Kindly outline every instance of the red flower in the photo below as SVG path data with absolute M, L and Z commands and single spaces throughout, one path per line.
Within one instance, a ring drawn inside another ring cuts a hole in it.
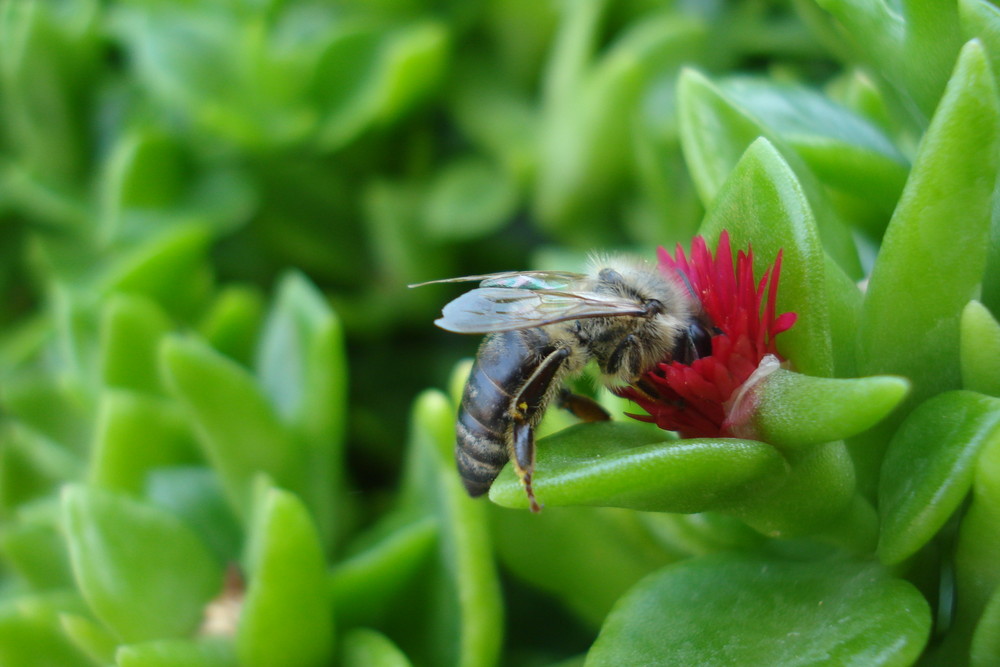
M 714 259 L 702 236 L 693 239 L 690 262 L 678 243 L 674 258 L 662 247 L 658 250 L 660 271 L 673 278 L 680 275 L 700 301 L 705 314 L 717 332 L 711 339 L 711 354 L 688 364 L 666 360 L 643 376 L 642 388 L 627 387 L 618 394 L 637 402 L 649 415 L 629 415 L 640 420 L 655 423 L 663 429 L 677 431 L 684 437 L 729 437 L 749 419 L 741 390 L 754 384 L 750 377 L 760 368 L 760 374 L 769 374 L 781 359 L 775 346 L 775 337 L 792 326 L 796 319 L 795 313 L 774 314 L 782 255 L 780 250 L 773 266 L 764 273 L 759 282 L 754 279 L 752 249 L 739 252 L 734 266 L 728 233 L 723 230 Z

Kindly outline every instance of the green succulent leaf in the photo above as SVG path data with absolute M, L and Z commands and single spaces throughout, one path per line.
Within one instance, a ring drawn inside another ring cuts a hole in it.
M 869 66 L 887 81 L 899 112 L 905 113 L 912 122 L 924 125 L 932 113 L 948 80 L 949 70 L 961 45 L 957 28 L 958 18 L 955 3 L 928 3 L 908 0 L 896 8 L 874 0 L 819 0 L 820 6 L 832 13 L 848 32 L 852 49 L 864 57 Z
M 773 264 L 778 252 L 782 252 L 781 284 L 778 293 L 777 312 L 795 312 L 798 316 L 795 325 L 778 339 L 779 350 L 804 374 L 827 377 L 833 374 L 833 357 L 827 289 L 824 274 L 816 268 L 825 265 L 825 258 L 809 203 L 794 173 L 775 148 L 765 139 L 759 139 L 750 146 L 730 174 L 703 222 L 700 232 L 712 245 L 723 230 L 728 230 L 733 248 L 742 249 L 752 246 L 754 253 L 754 274 L 759 277 Z
M 306 460 L 297 463 L 304 469 L 307 480 L 303 492 L 318 522 L 326 544 L 334 533 L 335 511 L 344 482 L 341 462 L 347 410 L 347 371 L 341 323 L 318 291 L 301 274 L 289 273 L 279 282 L 276 301 L 265 322 L 258 351 L 256 364 L 260 385 L 282 420 L 302 441 Z
M 635 513 L 615 508 L 547 507 L 539 514 L 496 508 L 491 517 L 495 547 L 502 564 L 520 580 L 553 596 L 591 628 L 598 629 L 618 598 L 641 578 L 672 560 L 645 528 Z M 566 558 L 566 553 L 601 554 L 600 558 Z
M 485 236 L 500 229 L 514 213 L 519 193 L 509 174 L 491 162 L 480 158 L 466 158 L 455 162 L 440 171 L 429 189 L 424 206 L 424 215 L 427 232 L 434 237 L 444 240 L 461 241 Z
M 432 516 L 401 523 L 400 517 L 390 516 L 369 535 L 363 535 L 353 551 L 333 568 L 328 577 L 328 584 L 337 618 L 341 624 L 350 626 L 375 622 L 398 600 L 404 587 L 413 581 L 432 556 L 439 537 L 439 521 Z
M 965 642 L 972 638 L 993 597 L 1000 588 L 1000 571 L 996 566 L 996 555 L 1000 550 L 1000 534 L 996 530 L 1000 517 L 1000 436 L 995 428 L 983 446 L 975 463 L 972 500 L 959 525 L 958 542 L 955 550 L 957 607 L 954 621 L 957 640 L 952 643 L 961 656 L 968 648 Z M 984 630 L 984 642 L 991 631 Z
M 643 580 L 623 598 L 609 616 L 587 657 L 586 666 L 645 664 L 729 665 L 740 664 L 810 665 L 828 663 L 847 665 L 909 665 L 919 656 L 930 631 L 930 610 L 925 600 L 910 583 L 888 576 L 882 568 L 866 563 L 830 561 L 819 567 L 809 563 L 779 561 L 749 554 L 716 554 L 675 564 Z M 734 640 L 733 629 L 740 627 L 739 640 Z
M 17 520 L 8 522 L 0 533 L 0 552 L 7 567 L 34 590 L 58 590 L 70 587 L 73 580 L 66 545 L 59 532 L 58 519 L 55 504 L 47 501 L 40 501 L 23 508 L 17 515 Z
M 383 68 L 383 75 L 375 109 L 375 117 L 381 124 L 393 121 L 427 96 L 439 82 L 444 73 L 448 58 L 449 37 L 446 27 L 438 22 L 427 21 L 413 24 L 389 34 L 380 53 L 380 64 Z
M 137 210 L 153 210 L 167 207 L 179 200 L 186 185 L 186 171 L 185 156 L 181 145 L 166 135 L 147 129 L 139 129 L 122 135 L 107 160 L 102 180 L 101 207 L 103 216 L 101 232 L 105 239 L 113 239 L 122 236 L 128 213 Z
M 789 470 L 784 483 L 770 486 L 726 508 L 726 513 L 741 519 L 763 535 L 778 538 L 810 536 L 857 553 L 868 553 L 874 546 L 877 529 L 877 519 L 870 505 L 854 493 L 855 480 L 852 462 L 843 441 L 834 441 L 786 453 Z
M 244 286 L 231 286 L 221 290 L 213 302 L 208 313 L 201 322 L 199 331 L 212 347 L 247 367 L 252 365 L 263 318 L 264 308 L 263 298 L 258 290 Z
M 988 667 L 1000 652 L 1000 589 L 997 589 L 985 608 L 976 628 L 970 649 L 970 666 L 975 667 Z
M 827 97 L 803 86 L 775 84 L 764 79 L 734 78 L 722 82 L 721 88 L 736 104 L 761 119 L 763 124 L 779 133 L 780 137 L 792 147 L 822 182 L 844 193 L 856 197 L 886 216 L 890 214 L 903 188 L 908 172 L 908 162 L 900 151 L 876 125 L 832 101 Z
M 624 422 L 601 422 L 574 426 L 538 441 L 533 484 L 537 498 L 543 506 L 585 505 L 619 507 L 648 511 L 697 512 L 728 506 L 770 485 L 781 484 L 787 471 L 785 462 L 775 449 L 761 442 L 724 439 L 705 439 L 665 441 L 663 436 L 641 425 Z M 490 489 L 490 499 L 505 507 L 528 508 L 528 500 L 521 484 L 511 466 L 507 466 Z
M 668 13 L 652 13 L 643 21 L 639 21 L 599 55 L 594 54 L 601 18 L 610 4 L 601 0 L 564 8 L 564 17 L 556 37 L 556 50 L 545 76 L 535 208 L 541 224 L 550 232 L 567 234 L 572 228 L 591 237 L 591 243 L 608 236 L 602 225 L 603 203 L 620 187 L 632 160 L 631 145 L 632 128 L 641 103 L 644 89 L 656 73 L 673 72 L 690 53 L 700 50 L 704 36 L 697 20 Z
M 109 386 L 156 394 L 163 393 L 162 383 L 158 373 L 157 352 L 160 339 L 172 329 L 172 324 L 166 314 L 151 300 L 136 295 L 118 294 L 110 298 L 102 311 L 101 334 L 101 374 L 103 382 Z
M 93 667 L 91 660 L 66 638 L 60 627 L 59 616 L 65 613 L 83 613 L 82 604 L 76 595 L 66 592 L 48 593 L 49 594 L 8 597 L 0 605 L 0 664 L 22 667 Z
M 78 116 L 78 108 L 88 104 L 93 93 L 92 86 L 98 74 L 101 46 L 94 5 L 84 2 L 67 3 L 68 7 L 55 8 L 43 3 L 8 3 L 0 7 L 0 43 L 6 45 L 0 57 L 0 68 L 4 73 L 0 87 L 0 95 L 4 100 L 4 143 L 23 163 L 28 170 L 56 182 L 79 175 L 85 167 L 86 141 Z
M 99 409 L 93 452 L 87 477 L 90 482 L 98 486 L 138 494 L 143 490 L 148 472 L 158 467 L 195 462 L 197 447 L 189 426 L 176 405 L 163 399 L 124 390 L 109 390 L 103 395 Z
M 1000 163 L 1000 101 L 981 46 L 975 40 L 964 47 L 952 77 L 919 150 L 908 182 L 887 230 L 871 274 L 858 333 L 858 372 L 863 375 L 898 374 L 908 378 L 914 387 L 908 402 L 891 418 L 851 445 L 863 489 L 875 487 L 878 465 L 894 428 L 912 407 L 936 393 L 960 387 L 960 316 L 983 276 L 997 170 Z M 924 267 L 931 265 L 947 280 L 929 280 Z M 920 299 L 900 299 L 900 295 L 920 292 Z
M 453 664 L 469 666 L 497 664 L 502 640 L 503 610 L 497 573 L 492 559 L 485 503 L 469 498 L 455 471 L 453 457 L 455 408 L 442 392 L 426 391 L 417 397 L 413 411 L 413 426 L 404 485 L 404 507 L 413 511 L 430 510 L 440 523 L 439 554 L 427 580 L 439 582 L 449 592 L 443 599 L 437 595 L 427 600 L 428 590 L 418 596 L 426 612 L 419 620 L 408 614 L 398 620 L 400 627 L 392 634 L 410 636 L 408 644 L 420 647 L 416 653 L 407 649 L 415 662 L 422 661 L 432 664 Z
M 293 489 L 302 489 L 305 472 L 301 447 L 280 422 L 274 408 L 267 400 L 258 385 L 245 369 L 192 338 L 167 337 L 161 346 L 160 357 L 171 393 L 183 404 L 199 431 L 199 439 L 205 450 L 206 457 L 220 474 L 228 498 L 235 512 L 242 518 L 248 519 L 253 478 L 259 472 L 267 473 L 277 482 Z
M 850 379 L 816 378 L 778 368 L 755 389 L 756 403 L 750 425 L 757 438 L 779 448 L 796 448 L 839 440 L 866 430 L 883 419 L 905 398 L 909 385 L 904 378 L 885 376 Z
M 960 351 L 962 382 L 964 388 L 994 396 L 1000 397 L 1000 325 L 987 308 L 977 301 L 973 300 L 962 311 L 960 326 Z
M 795 187 L 806 202 L 798 206 L 810 209 L 811 225 L 827 251 L 849 275 L 860 277 L 861 271 L 855 247 L 847 228 L 837 215 L 817 180 L 796 151 L 774 131 L 764 125 L 718 87 L 694 70 L 685 70 L 678 81 L 677 89 L 681 139 L 685 157 L 703 203 L 710 209 L 717 206 L 716 199 L 738 165 L 753 144 L 763 139 L 780 155 L 785 167 L 794 173 Z M 773 233 L 759 238 L 774 237 Z
M 240 664 L 249 667 L 281 664 L 290 666 L 323 664 L 332 661 L 334 636 L 332 609 L 327 591 L 323 551 L 317 530 L 304 504 L 290 492 L 271 488 L 261 491 L 251 525 L 246 567 L 248 586 L 240 617 L 236 646 Z
M 345 634 L 343 641 L 342 659 L 341 663 L 345 667 L 409 667 L 411 663 L 403 652 L 396 647 L 389 638 L 377 631 L 365 628 L 356 628 Z
M 1000 157 L 1000 110 L 995 86 L 980 44 L 971 41 L 964 49 L 930 128 L 925 136 L 905 190 L 885 236 L 869 282 L 861 321 L 859 369 L 863 374 L 891 373 L 906 376 L 914 382 L 914 403 L 940 391 L 959 387 L 959 319 L 983 273 L 995 181 Z M 949 276 L 946 280 L 928 280 L 926 269 L 930 262 L 937 274 Z M 916 300 L 898 298 L 919 289 L 921 297 Z
M 986 0 L 959 0 L 958 4 L 959 16 L 963 31 L 967 39 L 977 38 L 982 42 L 987 56 L 990 60 L 994 74 L 1000 71 L 1000 9 Z
M 217 593 L 222 582 L 221 568 L 195 534 L 177 518 L 163 510 L 119 494 L 82 486 L 71 486 L 63 492 L 63 515 L 73 571 L 79 589 L 92 610 L 122 641 L 131 642 L 185 636 L 194 630 L 201 620 L 204 606 Z
M 936 534 L 962 502 L 971 487 L 977 458 L 983 447 L 1000 437 L 1000 400 L 968 391 L 953 391 L 944 393 L 920 405 L 900 426 L 886 452 L 879 491 L 879 510 L 882 523 L 878 552 L 883 563 L 895 564 L 912 555 Z
M 115 667 L 175 667 L 179 666 L 190 667 L 236 667 L 240 664 L 237 659 L 231 642 L 219 639 L 201 640 L 159 640 L 122 646 L 115 654 Z
M 218 476 L 206 466 L 173 466 L 151 470 L 146 478 L 144 493 L 150 501 L 179 517 L 195 531 L 220 562 L 233 562 L 238 559 L 244 536 L 243 529 L 226 499 Z
M 0 497 L 5 508 L 13 510 L 36 499 L 45 497 L 64 479 L 79 479 L 83 471 L 83 463 L 77 455 L 31 428 L 16 423 L 5 425 L 0 432 L 3 454 L 0 458 Z M 44 392 L 42 396 L 32 398 L 44 398 Z
M 184 316 L 198 309 L 208 288 L 209 278 L 206 256 L 210 237 L 206 227 L 195 222 L 167 226 L 165 230 L 149 236 L 129 253 L 121 253 L 105 278 L 104 287 L 108 294 L 117 292 L 132 293 L 144 296 L 157 302 L 169 313 Z
M 86 616 L 67 612 L 60 616 L 61 627 L 67 638 L 96 664 L 111 664 L 114 660 L 115 652 L 118 645 L 118 641 L 114 634 L 99 623 Z

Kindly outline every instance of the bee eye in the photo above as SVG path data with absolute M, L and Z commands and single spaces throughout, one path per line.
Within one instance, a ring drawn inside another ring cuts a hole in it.
M 690 364 L 697 359 L 711 355 L 711 340 L 712 334 L 699 323 L 692 323 L 686 329 L 678 342 L 674 355 L 674 359 L 685 364 Z
M 697 323 L 693 323 L 688 328 L 688 336 L 691 342 L 691 345 L 695 353 L 695 358 L 701 358 L 711 355 L 711 339 L 712 335 L 701 325 Z

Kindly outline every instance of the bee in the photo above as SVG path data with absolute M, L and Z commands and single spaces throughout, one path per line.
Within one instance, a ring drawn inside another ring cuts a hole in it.
M 564 381 L 594 360 L 607 387 L 633 386 L 643 392 L 642 376 L 661 362 L 673 360 L 689 363 L 710 353 L 711 328 L 683 274 L 665 276 L 653 265 L 635 258 L 595 258 L 586 274 L 556 271 L 509 272 L 445 279 L 410 286 L 478 280 L 480 285 L 448 303 L 434 324 L 455 333 L 486 334 L 466 382 L 457 419 L 455 456 L 458 470 L 467 492 L 474 497 L 485 494 L 508 460 L 512 462 L 534 512 L 541 511 L 532 488 L 535 460 L 534 431 L 549 405 L 555 403 L 588 422 L 611 418 L 597 402 L 563 388 Z

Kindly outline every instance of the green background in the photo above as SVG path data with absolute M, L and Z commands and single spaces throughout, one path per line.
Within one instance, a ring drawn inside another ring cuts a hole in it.
M 1000 652 L 1000 200 L 996 195 L 1000 157 L 1000 9 L 990 0 L 601 1 L 597 0 L 0 0 L 0 664 L 25 666 L 400 665 L 829 665 L 998 664 Z M 485 501 L 466 497 L 452 462 L 455 401 L 478 341 L 433 328 L 439 308 L 466 285 L 405 288 L 408 283 L 502 270 L 580 268 L 588 252 L 626 250 L 648 257 L 702 233 L 712 246 L 725 229 L 738 250 L 752 245 L 758 277 L 784 252 L 778 310 L 799 316 L 778 347 L 791 364 L 762 385 L 747 439 L 685 440 L 622 416 L 631 408 L 584 377 L 576 383 L 617 415 L 612 423 L 581 426 L 554 410 L 541 425 L 535 488 L 545 510 L 532 516 L 515 474 L 505 469 Z

